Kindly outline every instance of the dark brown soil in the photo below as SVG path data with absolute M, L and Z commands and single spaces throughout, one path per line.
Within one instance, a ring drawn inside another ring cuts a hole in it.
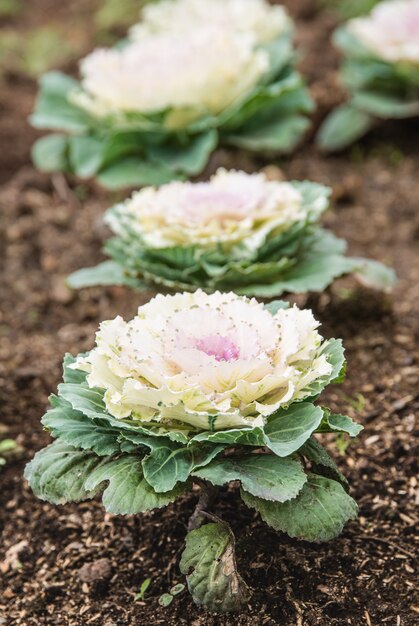
M 182 579 L 177 564 L 195 497 L 184 498 L 168 508 L 133 519 L 107 516 L 98 501 L 56 508 L 36 500 L 21 477 L 24 463 L 49 440 L 39 421 L 61 376 L 60 365 L 64 351 L 75 353 L 91 348 L 99 321 L 120 314 L 128 318 L 149 295 L 140 296 L 122 288 L 94 289 L 72 294 L 65 288 L 64 279 L 72 270 L 99 262 L 104 231 L 99 218 L 115 198 L 91 184 L 40 175 L 30 165 L 29 148 L 36 134 L 25 123 L 36 90 L 35 83 L 19 75 L 7 75 L 1 89 L 0 215 L 1 289 L 0 342 L 0 421 L 25 449 L 24 459 L 8 464 L 0 474 L 0 625 L 123 626 L 154 624 L 328 626 L 349 624 L 413 626 L 418 610 L 414 590 L 414 501 L 417 484 L 414 450 L 414 413 L 418 406 L 419 222 L 419 121 L 386 125 L 343 156 L 323 158 L 308 141 L 293 158 L 280 164 L 287 177 L 308 178 L 330 184 L 335 188 L 335 210 L 329 213 L 326 223 L 349 241 L 351 253 L 373 257 L 394 265 L 400 280 L 391 298 L 357 288 L 352 280 L 343 281 L 321 297 L 308 299 L 322 321 L 325 335 L 344 337 L 348 359 L 347 382 L 328 391 L 328 400 L 334 409 L 356 416 L 366 428 L 344 455 L 334 454 L 349 479 L 360 508 L 360 519 L 348 525 L 339 540 L 323 545 L 302 544 L 272 532 L 250 511 L 240 504 L 236 492 L 224 490 L 212 509 L 230 521 L 237 535 L 239 566 L 254 595 L 247 612 L 239 616 L 214 616 L 195 607 L 187 593 L 177 597 L 169 608 L 159 606 L 158 597 Z M 317 10 L 313 0 L 287 2 L 298 22 L 298 37 L 307 54 L 302 64 L 319 104 L 316 122 L 342 97 L 334 82 L 337 59 L 327 40 L 335 18 Z M 32 0 L 23 17 L 13 24 L 25 32 L 29 25 L 87 10 L 95 3 L 84 0 L 70 3 Z M 220 163 L 257 168 L 248 156 L 220 153 L 212 160 L 212 170 Z M 142 582 L 150 577 L 152 581 L 144 601 L 133 601 Z

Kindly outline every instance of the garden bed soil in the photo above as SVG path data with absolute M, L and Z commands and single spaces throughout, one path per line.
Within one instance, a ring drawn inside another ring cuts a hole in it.
M 414 502 L 417 483 L 414 450 L 414 414 L 418 407 L 419 231 L 419 120 L 387 124 L 343 156 L 322 157 L 308 140 L 292 159 L 274 163 L 282 169 L 269 169 L 275 175 L 319 181 L 334 186 L 334 210 L 325 217 L 326 224 L 349 241 L 350 252 L 393 264 L 400 279 L 392 297 L 359 288 L 351 278 L 340 282 L 325 294 L 297 301 L 313 306 L 326 336 L 343 337 L 347 352 L 348 374 L 345 383 L 328 390 L 327 400 L 334 410 L 356 416 L 366 428 L 341 456 L 329 446 L 352 486 L 352 493 L 361 507 L 359 520 L 349 523 L 340 537 L 331 543 L 316 545 L 296 541 L 270 531 L 253 512 L 240 504 L 237 491 L 224 489 L 212 510 L 231 523 L 237 537 L 238 563 L 245 580 L 255 592 L 246 612 L 235 616 L 217 616 L 196 608 L 186 591 L 167 608 L 158 605 L 159 596 L 182 579 L 178 566 L 188 519 L 196 501 L 194 494 L 183 498 L 167 508 L 131 519 L 105 514 L 99 501 L 57 507 L 37 501 L 22 478 L 23 465 L 49 440 L 39 421 L 61 376 L 61 360 L 65 351 L 76 353 L 91 348 L 99 321 L 121 314 L 129 319 L 150 294 L 136 294 L 124 288 L 91 289 L 72 294 L 63 283 L 69 272 L 101 261 L 101 243 L 106 233 L 100 217 L 117 196 L 60 175 L 50 177 L 37 173 L 30 164 L 30 146 L 37 134 L 25 124 L 37 89 L 34 82 L 18 74 L 7 74 L 1 87 L 0 222 L 1 285 L 0 350 L 0 423 L 24 448 L 23 457 L 11 462 L 0 472 L 0 625 L 28 626 L 236 625 L 333 626 L 350 624 L 412 626 L 417 623 L 418 603 L 414 593 Z M 302 64 L 319 105 L 315 123 L 343 96 L 336 84 L 337 57 L 327 41 L 336 19 L 309 1 L 287 2 L 298 23 L 298 38 L 306 53 Z M 21 32 L 52 17 L 65 19 L 67 11 L 86 10 L 90 2 L 59 3 L 35 0 L 16 24 Z M 255 170 L 263 164 L 243 154 L 218 151 L 206 174 L 221 164 Z M 133 599 L 146 577 L 152 580 L 144 600 Z

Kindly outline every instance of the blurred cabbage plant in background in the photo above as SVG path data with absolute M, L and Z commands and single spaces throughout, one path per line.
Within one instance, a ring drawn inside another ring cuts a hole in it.
M 318 134 L 317 141 L 321 148 L 332 151 L 343 149 L 365 134 L 381 120 L 406 118 L 419 116 L 419 0 L 391 0 L 377 4 L 369 16 L 350 20 L 335 32 L 334 42 L 344 55 L 344 60 L 341 72 L 341 79 L 349 94 L 348 101 L 336 109 L 327 117 Z
M 33 148 L 34 163 L 43 171 L 69 171 L 83 178 L 95 176 L 107 188 L 163 183 L 173 179 L 197 175 L 203 170 L 211 153 L 219 143 L 260 153 L 277 154 L 290 152 L 295 148 L 309 124 L 306 114 L 312 110 L 313 104 L 301 77 L 294 69 L 295 54 L 292 43 L 292 23 L 284 9 L 261 0 L 172 0 L 147 5 L 143 12 L 143 21 L 131 29 L 129 37 L 111 49 L 97 49 L 80 63 L 81 82 L 57 72 L 48 73 L 41 79 L 40 92 L 31 121 L 35 127 L 59 132 L 40 139 Z

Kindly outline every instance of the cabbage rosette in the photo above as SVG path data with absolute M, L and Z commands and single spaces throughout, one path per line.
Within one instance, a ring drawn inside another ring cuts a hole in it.
M 389 0 L 378 4 L 368 16 L 350 20 L 335 32 L 334 42 L 344 55 L 344 60 L 341 72 L 341 79 L 349 94 L 348 102 L 340 106 L 327 117 L 318 134 L 318 143 L 324 149 L 333 151 L 343 149 L 361 137 L 381 120 L 415 117 L 419 115 L 419 0 Z
M 42 137 L 34 146 L 33 157 L 36 165 L 43 171 L 69 171 L 85 179 L 94 176 L 105 186 L 111 188 L 161 183 L 198 174 L 203 170 L 211 153 L 219 143 L 262 153 L 286 153 L 293 150 L 308 126 L 306 114 L 312 110 L 312 102 L 300 76 L 293 68 L 292 22 L 281 6 L 271 6 L 264 0 L 244 0 L 246 11 L 234 0 L 194 0 L 170 0 L 147 6 L 141 24 L 132 29 L 130 36 L 113 49 L 97 49 L 80 63 L 80 83 L 58 72 L 47 73 L 41 80 L 40 93 L 31 120 L 34 127 L 65 132 Z
M 116 236 L 105 244 L 105 251 L 112 259 L 92 268 L 81 269 L 69 277 L 68 284 L 75 289 L 94 285 L 121 284 L 140 289 L 159 286 L 172 290 L 234 291 L 239 294 L 267 298 L 290 292 L 322 291 L 337 277 L 353 272 L 367 285 L 387 290 L 394 282 L 394 272 L 375 261 L 345 256 L 346 243 L 318 226 L 318 220 L 328 205 L 329 188 L 310 182 L 281 182 L 268 180 L 264 174 L 247 174 L 243 172 L 220 170 L 206 183 L 172 182 L 159 188 L 144 188 L 126 201 L 110 209 L 104 218 Z
M 195 292 L 166 296 L 160 295 L 139 308 L 135 318 L 127 322 L 120 317 L 102 323 L 96 337 L 96 345 L 90 352 L 64 359 L 64 379 L 41 422 L 56 441 L 37 453 L 24 473 L 37 497 L 56 504 L 86 500 L 100 494 L 108 513 L 129 515 L 168 505 L 195 483 L 205 490 L 239 482 L 244 503 L 258 511 L 267 524 L 294 537 L 314 541 L 327 541 L 340 533 L 345 523 L 357 515 L 357 506 L 347 492 L 348 483 L 320 443 L 314 433 L 333 432 L 355 437 L 362 428 L 346 416 L 335 414 L 315 401 L 329 383 L 342 381 L 345 364 L 341 340 L 323 340 L 311 311 L 291 308 L 279 300 L 266 306 L 237 294 Z M 235 611 L 245 605 L 250 593 L 235 567 L 233 536 L 222 521 L 203 525 L 202 504 L 190 519 L 189 532 L 180 565 L 195 601 L 214 611 Z M 222 565 L 229 554 L 228 567 Z

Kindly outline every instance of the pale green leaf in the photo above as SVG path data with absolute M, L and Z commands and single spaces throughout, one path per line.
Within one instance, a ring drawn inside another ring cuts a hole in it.
M 358 258 L 351 259 L 355 265 L 354 269 L 355 275 L 361 283 L 368 287 L 370 287 L 388 292 L 395 286 L 397 279 L 394 270 L 377 261 L 368 259 Z
M 88 136 L 73 136 L 68 138 L 69 146 L 69 160 L 72 171 L 78 176 L 84 178 L 88 178 L 93 176 L 97 173 L 101 166 L 103 158 L 104 141 L 95 137 L 86 135 Z
M 33 146 L 31 154 L 34 165 L 41 171 L 46 172 L 51 172 L 66 171 L 68 168 L 68 136 L 57 134 L 51 134 L 37 140 Z
M 139 288 L 143 286 L 142 281 L 128 275 L 123 266 L 113 261 L 105 261 L 94 267 L 86 268 L 77 271 L 68 276 L 66 282 L 69 287 L 73 289 L 78 289 L 95 286 L 121 285 Z
M 272 315 L 274 315 L 280 310 L 289 308 L 290 305 L 289 302 L 280 300 L 274 300 L 272 301 L 264 304 L 264 308 L 268 310 Z
M 30 119 L 31 124 L 37 128 L 66 131 L 72 133 L 78 133 L 85 132 L 92 123 L 87 113 L 72 104 L 69 99 L 71 93 L 79 88 L 79 84 L 73 79 L 57 71 L 45 73 L 40 80 L 40 91 L 35 105 L 35 109 Z
M 348 104 L 344 104 L 332 111 L 323 123 L 316 138 L 317 143 L 323 150 L 330 151 L 338 151 L 345 148 L 367 133 L 374 125 L 374 118 L 368 113 Z

